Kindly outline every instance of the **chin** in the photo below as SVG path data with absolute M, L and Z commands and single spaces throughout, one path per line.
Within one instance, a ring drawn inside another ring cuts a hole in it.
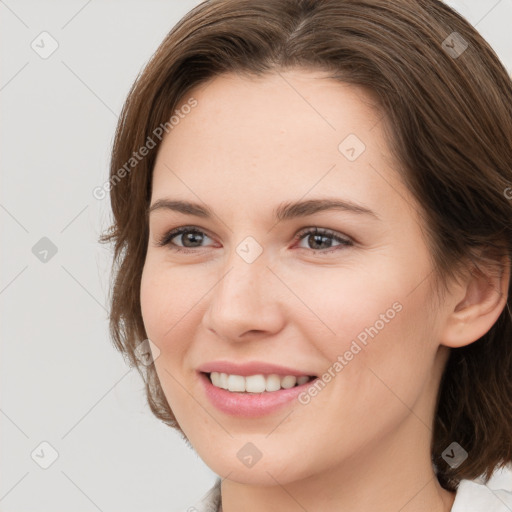
M 219 453 L 209 450 L 207 453 L 195 450 L 208 467 L 219 476 L 241 484 L 264 486 L 274 486 L 278 483 L 284 485 L 295 481 L 304 479 L 311 475 L 314 470 L 310 467 L 301 467 L 297 465 L 297 454 L 288 449 L 281 454 L 268 455 L 262 454 L 260 459 L 255 462 L 249 460 L 243 461 L 244 454 L 237 455 L 240 450 L 240 446 L 245 446 L 242 442 L 235 440 L 234 444 L 237 448 L 222 449 Z M 286 457 L 290 457 L 289 461 L 285 460 Z

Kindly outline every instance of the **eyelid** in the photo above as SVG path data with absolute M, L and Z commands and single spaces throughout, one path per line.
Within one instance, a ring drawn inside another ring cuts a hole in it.
M 157 246 L 161 247 L 162 246 L 171 245 L 170 242 L 173 238 L 185 232 L 192 232 L 208 236 L 208 238 L 213 239 L 204 229 L 194 226 L 188 225 L 178 227 L 165 232 L 162 236 L 157 239 Z M 195 250 L 192 248 L 184 248 L 186 249 Z M 195 248 L 196 249 L 200 248 Z
M 339 250 L 338 247 L 349 247 L 354 246 L 357 242 L 351 237 L 333 230 L 326 228 L 320 228 L 317 226 L 309 226 L 303 228 L 296 233 L 293 238 L 293 242 L 299 242 L 308 236 L 315 235 L 321 235 L 329 237 L 340 244 L 333 248 L 321 249 L 299 248 L 299 250 L 304 250 L 319 255 L 331 253 Z M 196 226 L 189 225 L 185 225 L 167 231 L 158 239 L 156 244 L 158 247 L 169 246 L 171 250 L 176 252 L 195 253 L 204 248 L 203 246 L 189 248 L 171 243 L 172 239 L 184 233 L 193 233 L 205 235 L 209 238 L 214 239 L 205 230 Z
M 294 240 L 302 240 L 307 235 L 317 234 L 320 235 L 329 236 L 334 239 L 340 242 L 352 243 L 356 242 L 352 238 L 342 233 L 326 228 L 320 228 L 316 226 L 310 226 L 302 229 L 295 235 Z

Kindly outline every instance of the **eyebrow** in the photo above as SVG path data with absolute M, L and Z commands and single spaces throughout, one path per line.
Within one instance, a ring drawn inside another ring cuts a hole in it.
M 278 222 L 311 215 L 320 212 L 328 210 L 339 210 L 359 214 L 364 214 L 380 220 L 380 217 L 372 210 L 362 205 L 346 200 L 338 199 L 324 198 L 282 203 L 273 210 L 273 218 Z M 203 218 L 210 218 L 214 216 L 213 211 L 208 207 L 195 203 L 186 201 L 163 198 L 158 200 L 148 208 L 148 214 L 154 211 L 161 210 L 167 210 L 174 211 Z

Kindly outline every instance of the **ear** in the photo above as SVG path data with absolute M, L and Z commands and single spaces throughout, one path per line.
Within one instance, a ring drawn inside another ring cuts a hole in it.
M 500 261 L 495 260 L 484 266 L 473 265 L 468 270 L 467 276 L 454 287 L 445 303 L 447 307 L 446 313 L 447 315 L 441 333 L 440 344 L 448 347 L 455 348 L 467 345 L 477 340 L 487 333 L 497 320 L 507 304 L 509 284 L 511 272 L 511 262 L 509 257 L 503 257 Z

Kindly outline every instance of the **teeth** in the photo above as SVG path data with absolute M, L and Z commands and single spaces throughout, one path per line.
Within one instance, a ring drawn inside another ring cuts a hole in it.
M 211 381 L 214 386 L 234 392 L 245 392 L 256 393 L 277 391 L 281 389 L 288 389 L 298 385 L 304 384 L 310 380 L 310 377 L 306 376 L 295 377 L 290 375 L 283 377 L 273 374 L 266 376 L 260 374 L 248 376 L 247 377 L 216 372 L 211 372 L 210 377 Z
M 274 374 L 267 376 L 266 381 L 266 388 L 265 388 L 267 392 L 277 391 L 282 388 L 281 387 L 281 380 L 279 376 Z

